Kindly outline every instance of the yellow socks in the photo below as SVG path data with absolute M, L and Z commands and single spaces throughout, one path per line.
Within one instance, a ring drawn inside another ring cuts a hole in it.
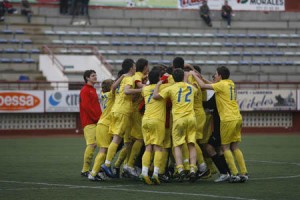
M 168 161 L 168 149 L 163 149 L 163 151 L 161 153 L 162 156 L 159 168 L 159 174 L 163 174 L 165 173 L 165 169 Z
M 106 159 L 105 161 L 105 165 L 109 167 L 111 166 L 111 162 L 113 159 L 116 153 L 118 146 L 119 145 L 113 142 L 111 142 L 111 144 L 109 146 Z
M 235 157 L 238 165 L 240 169 L 242 175 L 243 175 L 247 173 L 247 169 L 245 164 L 245 160 L 244 159 L 243 154 L 240 149 L 237 149 L 233 151 Z
M 107 153 L 103 153 L 99 152 L 96 157 L 94 163 L 93 167 L 92 172 L 91 171 L 92 176 L 96 176 L 100 170 L 101 165 L 105 162 L 106 154 Z
M 225 152 L 224 150 L 224 156 L 230 170 L 232 175 L 234 175 L 234 176 L 238 174 L 238 172 L 237 168 L 235 164 L 234 158 L 231 151 L 230 150 L 226 150 Z
M 137 156 L 140 154 L 141 149 L 143 145 L 143 141 L 137 140 L 136 140 L 133 145 L 131 151 L 129 159 L 127 165 L 128 163 L 128 167 L 134 167 Z
M 86 172 L 90 170 L 90 166 L 93 158 L 93 154 L 95 149 L 95 147 L 90 145 L 87 145 L 85 150 L 84 157 L 82 172 Z
M 195 144 L 196 151 L 197 155 L 197 160 L 198 164 L 201 164 L 205 162 L 204 160 L 203 153 L 201 149 L 198 144 Z
M 120 167 L 122 163 L 125 159 L 127 155 L 128 151 L 128 148 L 124 147 L 123 147 L 120 152 L 116 161 L 114 165 L 116 168 L 120 168 Z

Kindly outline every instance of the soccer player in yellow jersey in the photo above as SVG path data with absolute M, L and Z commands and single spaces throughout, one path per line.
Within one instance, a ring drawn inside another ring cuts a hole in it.
M 111 79 L 104 80 L 101 85 L 102 90 L 101 97 L 101 102 L 103 111 L 101 116 L 97 124 L 96 131 L 96 138 L 97 146 L 99 147 L 99 151 L 95 159 L 93 168 L 88 177 L 89 180 L 96 181 L 100 181 L 103 179 L 97 174 L 100 170 L 100 166 L 104 163 L 106 157 L 107 149 L 112 139 L 112 135 L 109 132 L 109 126 L 111 122 L 111 109 L 113 105 L 114 101 L 115 95 L 114 95 L 116 87 L 118 86 L 124 77 L 124 75 L 123 75 L 115 81 L 115 82 Z
M 128 142 L 128 135 L 124 135 L 125 133 L 128 134 L 131 127 L 132 103 L 132 94 L 140 93 L 142 89 L 133 89 L 134 82 L 132 77 L 136 71 L 135 62 L 131 59 L 125 59 L 122 64 L 122 70 L 126 75 L 121 82 L 119 86 L 116 90 L 115 102 L 112 108 L 112 121 L 111 125 L 110 130 L 113 135 L 113 139 L 109 146 L 106 158 L 105 163 L 101 165 L 101 167 L 109 177 L 115 177 L 111 169 L 111 163 L 116 153 L 117 149 L 123 138 L 126 146 Z
M 143 100 L 143 98 L 140 93 L 133 95 L 133 105 L 132 122 L 131 137 L 133 140 L 133 144 L 130 153 L 129 159 L 127 165 L 127 169 L 131 176 L 138 177 L 138 175 L 134 167 L 135 162 L 138 155 L 139 155 L 144 144 L 143 139 L 142 128 L 142 116 L 138 109 L 140 104 Z M 145 86 L 144 82 L 143 81 L 148 75 L 149 69 L 148 64 L 148 60 L 144 59 L 145 58 L 141 58 L 137 60 L 136 65 L 136 71 L 133 77 L 134 84 L 134 88 L 141 88 Z
M 142 158 L 142 173 L 140 177 L 146 184 L 150 184 L 154 183 L 157 184 L 161 184 L 158 176 L 162 160 L 162 148 L 165 137 L 165 130 L 166 108 L 166 99 L 161 99 L 157 100 L 153 99 L 154 88 L 156 87 L 156 83 L 160 80 L 160 70 L 154 68 L 149 74 L 149 79 L 150 85 L 143 88 L 142 93 L 145 103 L 145 111 L 142 122 L 142 128 L 144 140 L 146 148 Z M 148 173 L 151 162 L 151 155 L 154 149 L 154 171 L 151 180 L 150 179 Z M 160 91 L 164 88 L 168 87 L 169 84 L 164 84 L 160 86 Z
M 187 74 L 187 81 L 198 89 L 198 93 L 195 97 L 194 108 L 196 119 L 196 138 L 197 144 L 195 145 L 197 153 L 198 173 L 198 177 L 202 177 L 208 170 L 206 163 L 205 163 L 203 154 L 202 149 L 204 149 L 203 145 L 204 129 L 206 118 L 205 112 L 202 103 L 202 92 L 200 87 L 194 78 L 191 74 Z M 192 65 L 186 64 L 184 70 L 187 71 L 195 70 L 200 71 L 200 70 L 199 66 L 196 70 Z
M 162 81 L 159 81 L 154 90 L 153 98 L 157 100 L 162 99 L 170 98 L 172 102 L 173 128 L 172 126 L 172 139 L 175 153 L 176 167 L 180 176 L 179 177 L 179 181 L 183 181 L 185 175 L 183 167 L 182 152 L 182 145 L 187 142 L 190 156 L 190 180 L 195 182 L 196 178 L 197 167 L 196 164 L 196 150 L 195 146 L 196 140 L 196 123 L 194 109 L 194 98 L 197 93 L 197 89 L 193 86 L 189 84 L 184 82 L 184 71 L 181 69 L 175 69 L 173 73 L 173 77 L 175 82 L 172 86 L 166 88 L 160 92 L 159 91 L 160 86 L 162 85 Z
M 231 172 L 230 182 L 244 182 L 248 180 L 247 168 L 246 167 L 245 162 L 242 151 L 239 149 L 238 144 L 241 140 L 242 119 L 236 99 L 236 94 L 235 85 L 233 81 L 229 79 L 230 73 L 229 68 L 222 66 L 218 67 L 214 76 L 216 83 L 210 84 L 206 84 L 202 79 L 198 77 L 196 72 L 191 72 L 199 84 L 201 88 L 210 89 L 215 90 L 217 108 L 220 116 L 220 125 L 221 143 L 225 158 Z M 241 173 L 238 177 L 238 170 L 234 161 L 234 157 L 235 157 Z M 209 82 L 205 80 L 207 83 Z

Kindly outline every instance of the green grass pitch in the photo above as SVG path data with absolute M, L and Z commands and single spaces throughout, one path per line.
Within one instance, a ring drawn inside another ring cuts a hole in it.
M 213 179 L 203 180 L 193 183 L 176 183 L 162 184 L 158 186 L 150 186 L 142 184 L 139 180 L 121 179 L 102 182 L 91 182 L 85 178 L 79 176 L 82 165 L 83 153 L 85 144 L 83 137 L 48 137 L 26 138 L 0 138 L 0 199 L 11 200 L 15 199 L 32 200 L 42 200 L 68 199 L 72 200 L 87 199 L 120 199 L 124 200 L 141 199 L 145 200 L 160 199 L 166 200 L 199 199 L 246 199 L 289 199 L 300 199 L 300 136 L 296 135 L 245 135 L 241 144 L 250 176 L 250 180 L 245 183 L 232 184 L 228 183 L 214 183 Z

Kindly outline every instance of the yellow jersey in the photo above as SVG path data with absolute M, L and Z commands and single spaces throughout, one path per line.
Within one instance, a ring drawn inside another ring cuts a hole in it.
M 180 118 L 190 115 L 194 115 L 194 99 L 196 94 L 197 96 L 197 91 L 198 91 L 195 87 L 187 83 L 183 82 L 177 82 L 171 86 L 164 89 L 160 92 L 159 93 L 160 96 L 165 99 L 170 98 L 172 102 L 172 111 L 173 121 L 175 121 Z
M 137 112 L 138 112 L 138 110 L 139 106 L 143 99 L 143 98 L 139 92 L 138 94 L 134 94 L 132 98 L 133 104 L 133 110 Z M 134 88 L 137 88 L 136 85 L 137 82 L 141 82 L 142 84 L 142 80 L 144 76 L 145 75 L 141 72 L 136 72 L 133 77 L 134 85 L 133 89 Z
M 132 87 L 133 89 L 134 82 L 132 76 L 125 76 L 118 87 L 117 88 L 115 92 L 115 100 L 114 104 L 112 108 L 112 112 L 121 113 L 127 115 L 129 115 L 131 112 L 132 114 L 132 95 L 127 95 L 124 93 L 124 89 L 127 85 Z
M 102 107 L 103 109 L 102 114 L 98 122 L 98 124 L 103 124 L 109 126 L 109 125 L 111 121 L 111 110 L 113 106 L 114 102 L 114 99 L 115 95 L 111 92 L 113 91 L 111 91 L 104 93 L 102 91 L 101 96 L 101 101 Z
M 218 111 L 220 116 L 220 120 L 224 122 L 227 121 L 231 121 L 235 120 L 240 119 L 242 118 L 240 114 L 239 108 L 238 104 L 236 100 L 236 90 L 235 85 L 233 81 L 229 79 L 225 79 L 220 81 L 216 83 L 213 83 L 212 86 L 215 92 L 216 102 Z
M 166 117 L 166 99 L 162 99 L 156 100 L 152 98 L 153 96 L 154 89 L 156 86 L 156 84 L 151 84 L 151 85 L 144 87 L 142 91 L 142 96 L 144 97 L 145 105 L 145 112 L 143 116 L 143 119 L 158 119 L 162 121 L 164 124 Z M 161 90 L 169 86 L 171 84 L 162 84 L 159 89 Z

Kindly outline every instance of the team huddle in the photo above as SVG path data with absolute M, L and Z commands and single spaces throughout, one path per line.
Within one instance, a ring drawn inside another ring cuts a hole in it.
M 236 99 L 236 92 L 234 83 L 229 79 L 230 72 L 226 66 L 218 67 L 211 83 L 202 77 L 200 67 L 185 64 L 183 58 L 177 56 L 173 61 L 173 67 L 159 66 L 154 66 L 149 73 L 148 60 L 141 58 L 136 63 L 131 59 L 125 59 L 122 64 L 122 69 L 115 81 L 110 79 L 102 81 L 101 107 L 99 102 L 96 90 L 93 86 L 97 81 L 97 76 L 95 70 L 87 70 L 84 74 L 85 84 L 80 93 L 80 115 L 87 145 L 85 150 L 83 168 L 80 174 L 93 181 L 101 181 L 110 178 L 130 177 L 138 178 L 148 185 L 157 184 L 164 182 L 176 181 L 180 182 L 187 180 L 194 182 L 199 179 L 206 179 L 219 172 L 219 176 L 214 182 L 244 182 L 248 180 L 248 174 L 243 154 L 237 145 L 241 140 L 242 119 Z M 91 171 L 90 171 L 94 150 L 99 146 L 99 151 L 96 157 Z M 213 96 L 207 101 L 207 90 L 214 90 Z

